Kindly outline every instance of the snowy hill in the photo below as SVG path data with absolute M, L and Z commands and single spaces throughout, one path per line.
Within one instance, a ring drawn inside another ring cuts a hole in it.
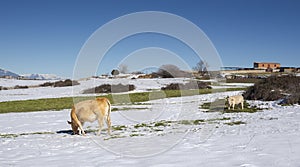
M 58 75 L 52 74 L 28 74 L 20 75 L 7 70 L 0 69 L 0 77 L 16 78 L 21 77 L 26 78 L 24 79 L 37 80 L 59 80 L 64 78 L 61 77 L 56 76 Z
M 23 77 L 27 79 L 38 80 L 58 80 L 62 78 L 60 77 L 59 77 L 54 74 L 24 74 Z
M 9 76 L 15 78 L 19 77 L 19 75 L 17 74 L 6 70 L 0 69 L 0 77 Z

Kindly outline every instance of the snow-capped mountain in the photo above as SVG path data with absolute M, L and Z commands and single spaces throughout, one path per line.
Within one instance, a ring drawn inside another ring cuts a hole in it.
M 6 70 L 0 69 L 0 77 L 5 77 L 6 76 L 16 78 L 20 76 L 17 74 Z
M 26 74 L 22 75 L 22 76 L 27 79 L 38 80 L 58 80 L 62 78 L 60 77 L 59 77 L 54 74 Z

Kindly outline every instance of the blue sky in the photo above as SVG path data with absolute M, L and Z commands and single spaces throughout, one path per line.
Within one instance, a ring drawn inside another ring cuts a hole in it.
M 285 66 L 300 66 L 300 1 L 296 0 L 209 0 L 205 1 L 199 0 L 121 0 L 94 1 L 58 0 L 25 0 L 0 0 L 0 68 L 10 70 L 19 74 L 34 73 L 51 73 L 66 77 L 72 77 L 73 71 L 77 56 L 81 48 L 93 32 L 106 23 L 114 19 L 129 13 L 145 11 L 160 11 L 172 13 L 188 19 L 204 31 L 216 48 L 220 56 L 224 66 L 235 66 L 252 67 L 252 62 L 257 61 L 278 62 Z M 109 73 L 125 56 L 142 47 L 165 47 L 179 54 L 188 55 L 189 50 L 181 54 L 179 48 L 184 48 L 185 46 L 178 47 L 178 43 L 168 37 L 149 34 L 142 37 L 137 35 L 128 39 L 131 49 L 123 52 L 118 52 L 106 57 L 97 73 Z M 193 56 L 185 58 L 192 67 L 198 61 Z

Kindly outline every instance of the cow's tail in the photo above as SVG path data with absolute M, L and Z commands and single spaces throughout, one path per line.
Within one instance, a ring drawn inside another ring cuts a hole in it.
M 108 128 L 108 132 L 110 135 L 111 123 L 110 115 L 111 111 L 111 104 L 109 100 L 107 98 L 106 100 L 108 105 L 108 109 L 107 113 L 106 122 Z
M 71 115 L 72 123 L 74 121 L 78 126 L 81 131 L 84 136 L 85 134 L 85 133 L 83 129 L 82 125 L 78 118 L 76 114 L 76 110 L 74 106 L 72 108 Z

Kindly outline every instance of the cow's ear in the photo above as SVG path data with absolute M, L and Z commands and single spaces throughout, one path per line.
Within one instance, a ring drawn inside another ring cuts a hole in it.
M 68 124 L 71 124 L 73 122 L 67 121 Z

